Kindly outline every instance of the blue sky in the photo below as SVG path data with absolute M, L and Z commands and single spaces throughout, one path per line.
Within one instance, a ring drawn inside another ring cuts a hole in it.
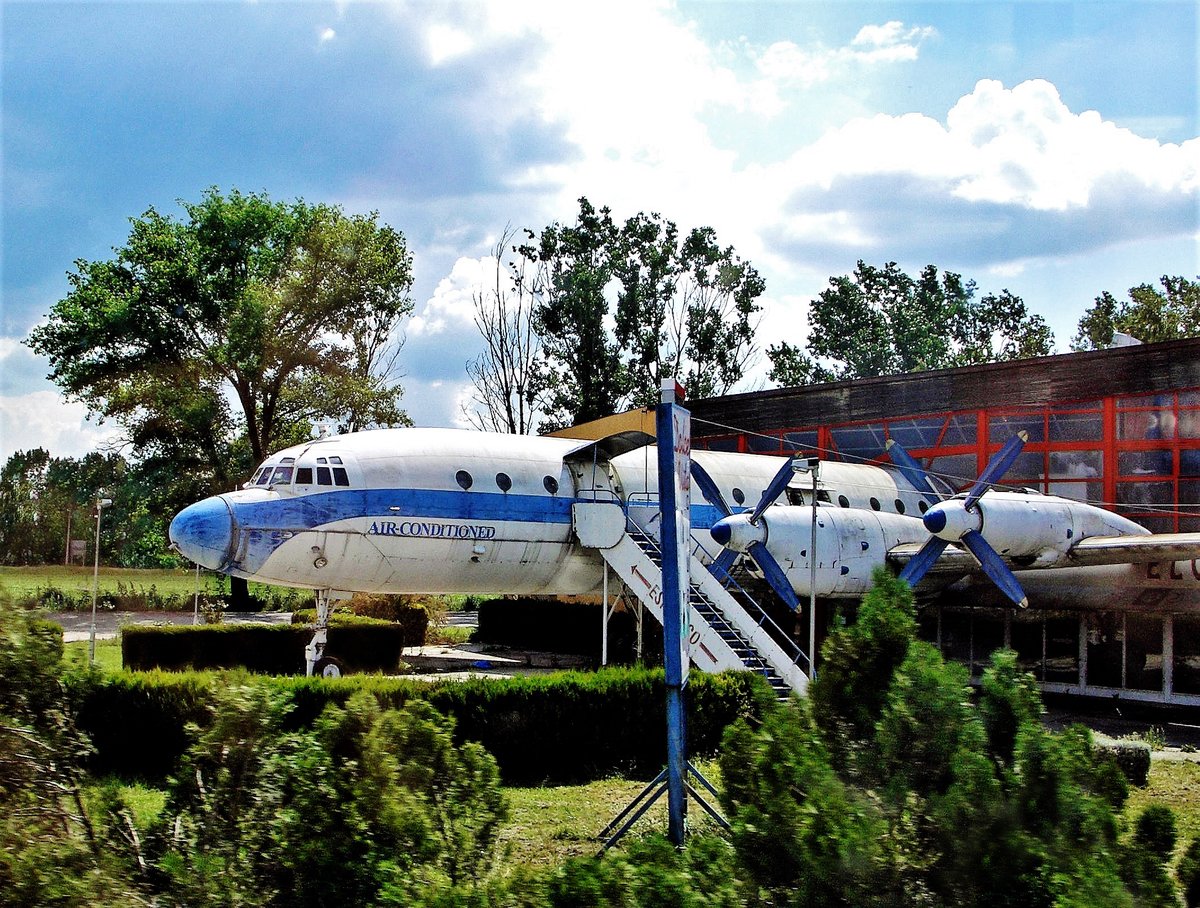
M 807 306 L 831 275 L 852 271 L 856 260 L 899 262 L 912 273 L 929 262 L 976 279 L 983 293 L 1008 288 L 1049 321 L 1063 351 L 1094 296 L 1170 274 L 1198 275 L 1200 127 L 1197 122 L 1197 6 L 1190 2 L 648 2 L 593 3 L 54 3 L 2 3 L 2 267 L 0 285 L 0 456 L 37 445 L 72 456 L 114 437 L 115 427 L 92 425 L 43 378 L 48 368 L 20 343 L 65 292 L 73 260 L 104 258 L 128 236 L 128 219 L 151 207 L 177 214 L 176 199 L 196 200 L 210 186 L 337 203 L 353 213 L 374 210 L 406 236 L 416 262 L 415 310 L 402 359 L 407 410 L 422 425 L 458 425 L 468 359 L 478 349 L 470 295 L 488 279 L 490 249 L 506 225 L 536 228 L 573 217 L 580 194 L 624 217 L 653 209 L 687 227 L 709 224 L 768 280 L 759 343 L 804 340 Z M 763 363 L 746 386 L 763 384 Z

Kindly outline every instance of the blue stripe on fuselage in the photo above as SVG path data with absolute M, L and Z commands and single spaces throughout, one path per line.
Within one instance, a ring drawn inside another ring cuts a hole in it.
M 234 496 L 226 496 L 240 531 L 249 535 L 239 567 L 239 573 L 254 574 L 286 539 L 280 532 L 294 533 L 321 528 L 336 522 L 357 518 L 410 518 L 468 521 L 526 522 L 562 525 L 570 524 L 575 497 L 438 490 L 378 489 L 334 491 L 262 501 L 238 501 Z M 722 516 L 716 509 L 706 504 L 696 504 L 690 509 L 693 528 L 707 528 Z

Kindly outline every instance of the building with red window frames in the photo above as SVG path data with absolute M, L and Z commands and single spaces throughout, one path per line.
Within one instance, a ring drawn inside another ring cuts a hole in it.
M 1005 478 L 1005 484 L 1095 503 L 1127 516 L 1157 533 L 1200 531 L 1200 339 L 1196 339 L 1058 355 L 1014 362 L 756 392 L 690 402 L 695 448 L 769 454 L 801 453 L 853 462 L 886 463 L 885 441 L 893 437 L 931 470 L 961 489 L 969 485 L 1000 446 L 1020 429 L 1029 433 L 1029 442 Z M 1048 690 L 1200 705 L 1200 594 L 1194 590 L 1148 590 L 1124 609 L 1088 612 L 943 605 L 922 613 L 923 631 L 950 655 L 981 671 L 995 647 L 1010 644 Z

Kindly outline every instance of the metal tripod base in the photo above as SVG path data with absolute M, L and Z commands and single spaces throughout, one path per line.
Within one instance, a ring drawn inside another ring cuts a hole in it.
M 597 855 L 600 856 L 619 841 L 625 834 L 667 790 L 667 779 L 668 771 L 665 767 L 596 837 L 605 841 Z M 689 795 L 696 800 L 709 816 L 726 831 L 730 830 L 729 822 L 688 782 L 686 786 Z M 688 761 L 687 766 L 687 775 L 695 778 L 706 791 L 715 799 L 719 795 L 713 785 Z

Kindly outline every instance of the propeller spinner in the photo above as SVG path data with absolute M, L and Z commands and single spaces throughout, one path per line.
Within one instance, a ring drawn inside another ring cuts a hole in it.
M 991 459 L 964 498 L 955 498 L 942 501 L 934 493 L 934 488 L 923 468 L 894 440 L 889 440 L 888 449 L 893 461 L 913 486 L 934 503 L 924 514 L 923 523 L 932 536 L 902 570 L 899 577 L 914 587 L 935 563 L 950 542 L 961 543 L 975 556 L 985 574 L 1012 602 L 1023 608 L 1028 605 L 1028 600 L 1017 579 L 1001 557 L 982 535 L 982 516 L 977 506 L 980 498 L 1008 469 L 1020 453 L 1029 436 L 1023 430 L 1007 442 Z

